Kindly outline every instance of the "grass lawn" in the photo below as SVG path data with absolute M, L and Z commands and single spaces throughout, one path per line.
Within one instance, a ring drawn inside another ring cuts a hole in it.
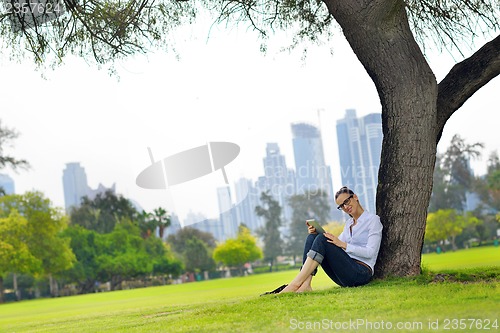
M 297 271 L 289 271 L 176 285 L 48 299 L 25 301 L 0 305 L 0 332 L 249 332 L 332 331 L 372 332 L 383 331 L 412 332 L 500 332 L 500 247 L 485 247 L 446 253 L 423 255 L 423 264 L 426 270 L 444 273 L 433 283 L 434 273 L 415 278 L 374 281 L 366 286 L 355 288 L 337 288 L 321 270 L 313 281 L 314 292 L 302 294 L 270 295 L 262 297 L 257 295 L 290 281 Z

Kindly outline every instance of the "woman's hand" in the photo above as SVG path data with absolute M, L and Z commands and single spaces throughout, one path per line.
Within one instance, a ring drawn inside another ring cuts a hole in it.
M 347 246 L 347 243 L 343 242 L 336 236 L 330 233 L 326 232 L 324 234 L 327 239 L 328 242 L 333 244 L 345 250 Z
M 317 232 L 316 233 L 316 229 L 315 227 L 308 224 L 307 223 L 308 229 L 308 233 L 311 234 L 316 234 Z

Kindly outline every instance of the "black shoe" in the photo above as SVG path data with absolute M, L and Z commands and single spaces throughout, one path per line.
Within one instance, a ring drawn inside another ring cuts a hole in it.
M 266 292 L 260 295 L 261 296 L 271 294 L 277 294 L 283 290 L 287 285 L 288 284 L 285 284 L 269 292 Z

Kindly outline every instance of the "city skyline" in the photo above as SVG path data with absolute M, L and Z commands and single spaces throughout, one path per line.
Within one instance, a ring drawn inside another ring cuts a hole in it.
M 255 179 L 262 171 L 262 157 L 267 142 L 278 143 L 288 165 L 294 165 L 289 123 L 305 121 L 318 126 L 322 132 L 326 164 L 332 166 L 332 179 L 334 190 L 341 185 L 335 129 L 336 120 L 342 117 L 346 109 L 356 109 L 359 117 L 381 111 L 377 92 L 372 82 L 343 37 L 338 35 L 328 44 L 336 46 L 332 55 L 328 45 L 310 46 L 305 61 L 300 52 L 279 52 L 280 40 L 270 42 L 266 56 L 259 51 L 258 42 L 250 34 L 213 28 L 208 43 L 205 38 L 209 25 L 197 26 L 192 34 L 179 44 L 179 61 L 174 55 L 157 52 L 144 57 L 138 56 L 118 62 L 116 66 L 120 79 L 88 66 L 83 60 L 69 57 L 61 67 L 40 73 L 27 61 L 19 64 L 3 61 L 2 91 L 8 98 L 3 102 L 2 125 L 17 129 L 21 135 L 6 152 L 29 161 L 33 169 L 16 173 L 9 169 L 1 170 L 15 180 L 17 193 L 39 189 L 59 207 L 65 207 L 60 173 L 67 162 L 80 162 L 86 169 L 89 186 L 117 184 L 117 192 L 137 201 L 147 210 L 168 205 L 179 211 L 185 208 L 179 203 L 205 187 L 211 189 L 224 184 L 221 174 L 214 174 L 181 187 L 173 187 L 171 192 L 142 190 L 135 185 L 135 178 L 150 162 L 147 148 L 151 147 L 154 157 L 159 159 L 214 140 L 241 143 L 242 152 L 226 171 L 231 183 L 242 177 Z M 457 132 L 468 142 L 482 142 L 486 144 L 483 160 L 471 163 L 478 174 L 484 173 L 487 156 L 491 150 L 500 150 L 494 119 L 495 106 L 500 105 L 499 95 L 500 79 L 495 78 L 472 97 L 448 121 L 438 148 L 442 152 Z M 428 57 L 439 81 L 461 57 L 455 53 L 440 53 L 429 47 Z M 194 198 L 198 203 L 212 208 L 217 216 L 217 201 Z M 32 88 L 29 92 L 24 88 L 28 83 Z
M 180 217 L 181 221 L 191 221 L 182 223 L 185 226 L 194 223 L 206 221 L 212 221 L 217 220 L 218 216 L 211 215 L 208 213 L 197 209 L 196 206 L 190 206 L 187 211 L 180 214 L 176 210 L 171 210 L 170 213 Z M 334 166 L 326 165 L 328 168 L 332 168 L 334 172 L 338 174 L 340 179 L 342 179 L 342 165 L 339 164 Z M 278 143 L 273 143 L 267 142 L 265 150 L 264 148 L 261 156 L 255 158 L 260 159 L 266 159 L 266 154 L 265 152 L 269 150 L 269 144 L 279 147 Z M 140 199 L 137 199 L 133 197 L 128 197 L 125 194 L 118 191 L 117 193 L 123 195 L 136 204 L 137 202 L 141 208 L 142 207 Z M 279 140 L 284 142 L 288 141 L 293 151 L 293 129 L 287 139 Z M 105 189 L 106 187 L 99 183 L 97 188 L 95 191 L 87 184 L 87 191 L 94 192 L 99 192 L 99 189 Z M 302 123 L 312 127 L 317 127 L 321 126 L 319 112 L 325 110 L 317 110 L 318 118 L 318 125 L 313 125 L 310 123 Z M 292 152 L 291 156 L 282 156 L 283 160 L 287 160 L 292 164 L 295 159 Z M 246 178 L 238 178 L 237 180 L 233 179 L 230 187 L 228 187 L 230 192 L 233 187 L 237 185 L 234 183 Z M 333 184 L 335 190 L 341 186 L 345 185 L 343 179 L 337 184 Z M 69 165 L 76 165 L 80 166 L 80 162 L 70 162 L 65 164 L 67 169 Z M 249 178 L 248 180 L 255 183 L 258 182 L 259 175 L 253 179 Z M 354 111 L 354 115 L 356 115 L 356 109 L 347 109 L 343 111 L 347 113 Z M 238 205 L 240 202 L 236 196 L 234 201 L 233 199 L 233 205 Z M 338 128 L 338 123 L 344 120 L 344 118 L 340 118 L 336 120 L 336 127 Z M 301 124 L 301 122 L 294 121 L 287 125 L 292 126 L 295 124 Z M 262 171 L 262 175 L 265 175 L 266 169 L 265 162 Z M 112 183 L 111 187 L 114 191 L 117 183 Z M 240 200 L 245 198 L 243 194 L 239 193 Z M 374 113 L 368 114 L 362 117 L 368 117 Z M 198 220 L 193 220 L 193 216 L 197 216 Z M 237 226 L 231 228 L 236 230 Z M 295 171 L 292 167 L 291 172 Z M 231 232 L 228 234 L 232 234 L 235 232 Z M 224 238 L 228 238 L 227 234 Z M 229 208 L 225 207 L 228 211 Z M 333 134 L 337 136 L 337 133 Z M 63 173 L 63 179 L 64 177 L 64 171 Z M 85 176 L 85 182 L 86 180 L 86 174 Z M 332 207 L 334 204 L 332 201 Z

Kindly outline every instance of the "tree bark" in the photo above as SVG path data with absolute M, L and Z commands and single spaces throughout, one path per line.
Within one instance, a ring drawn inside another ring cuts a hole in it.
M 340 25 L 350 45 L 376 86 L 382 106 L 383 143 L 376 202 L 377 212 L 384 227 L 381 247 L 375 271 L 376 276 L 381 277 L 392 275 L 401 276 L 420 274 L 420 261 L 428 207 L 432 188 L 434 166 L 438 142 L 445 124 L 454 112 L 479 89 L 500 74 L 500 36 L 487 43 L 472 56 L 454 66 L 438 86 L 435 77 L 416 42 L 410 29 L 403 0 L 365 0 L 353 1 L 323 0 L 331 14 Z
M 391 275 L 403 276 L 420 274 L 421 253 L 423 242 L 428 205 L 432 188 L 433 172 L 436 155 L 437 129 L 437 106 L 438 86 L 434 75 L 416 42 L 409 27 L 403 0 L 350 1 L 325 0 L 330 12 L 341 26 L 346 38 L 360 61 L 375 84 L 380 98 L 382 109 L 383 143 L 376 202 L 377 212 L 384 226 L 382 242 L 375 271 L 377 277 L 383 277 Z

